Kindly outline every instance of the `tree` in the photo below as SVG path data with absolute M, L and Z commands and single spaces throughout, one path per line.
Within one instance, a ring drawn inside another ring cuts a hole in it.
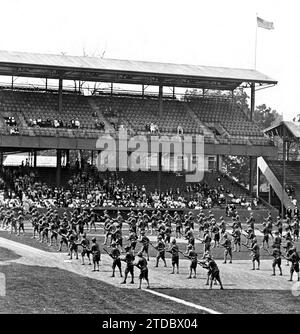
M 271 107 L 268 107 L 264 104 L 258 105 L 255 109 L 253 117 L 254 120 L 261 129 L 264 129 L 270 127 L 279 116 L 280 118 L 280 116 L 276 110 L 272 110 Z

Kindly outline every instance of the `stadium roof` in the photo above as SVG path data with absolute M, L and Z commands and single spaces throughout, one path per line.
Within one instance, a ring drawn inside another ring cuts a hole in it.
M 77 80 L 107 82 L 112 82 L 132 84 L 159 85 L 181 87 L 210 89 L 233 90 L 243 83 L 253 83 L 271 85 L 277 84 L 277 81 L 253 69 L 245 69 L 179 64 L 128 60 L 112 59 L 106 59 L 94 57 L 45 54 L 5 51 L 0 51 L 0 75 L 9 75 L 27 77 L 50 78 L 62 78 L 68 80 Z
M 265 133 L 271 135 L 283 137 L 283 136 L 287 136 L 292 139 L 295 140 L 299 140 L 300 138 L 300 125 L 290 121 L 279 121 L 270 127 L 264 130 Z

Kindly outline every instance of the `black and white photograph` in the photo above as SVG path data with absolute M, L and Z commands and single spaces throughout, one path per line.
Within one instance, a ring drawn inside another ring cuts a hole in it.
M 24 0 L 1 1 L 0 38 L 0 315 L 7 315 L 93 315 L 93 330 L 182 329 L 199 331 L 207 315 L 230 315 L 300 314 L 299 238 L 300 206 L 300 110 L 298 104 L 300 86 L 299 1 L 257 0 L 249 2 L 234 0 L 152 0 L 84 0 Z

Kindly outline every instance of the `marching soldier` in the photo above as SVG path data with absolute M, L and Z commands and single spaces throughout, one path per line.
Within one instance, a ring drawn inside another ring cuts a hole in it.
M 150 287 L 149 281 L 148 274 L 147 260 L 143 257 L 142 252 L 139 252 L 137 255 L 139 258 L 138 262 L 134 265 L 136 266 L 140 269 L 139 282 L 139 287 L 137 288 L 141 289 L 142 280 L 145 279 L 147 283 L 147 288 L 151 288 Z
M 91 251 L 90 246 L 90 242 L 88 238 L 87 239 L 86 234 L 85 232 L 82 236 L 81 242 L 78 245 L 82 246 L 82 250 L 81 254 L 82 260 L 82 265 L 85 265 L 84 260 L 85 254 L 90 262 L 87 264 L 91 265 L 91 261 L 90 256 Z
M 129 245 L 128 244 L 125 248 L 126 254 L 124 258 L 121 258 L 121 262 L 122 261 L 126 262 L 125 274 L 124 281 L 120 283 L 122 284 L 126 284 L 126 282 L 129 272 L 131 276 L 131 284 L 134 284 L 134 262 L 135 258 Z
M 208 278 L 210 278 L 210 285 L 209 289 L 213 289 L 212 288 L 213 281 L 217 281 L 220 285 L 220 289 L 223 290 L 224 290 L 220 276 L 220 272 L 218 267 L 216 263 L 212 257 L 209 253 L 206 254 L 206 258 L 207 262 L 206 265 L 208 269 Z
M 101 261 L 101 256 L 99 244 L 97 242 L 95 237 L 92 238 L 92 242 L 91 253 L 92 253 L 94 269 L 91 271 L 99 271 L 99 261 Z
M 158 236 L 158 241 L 156 246 L 154 247 L 156 248 L 158 252 L 156 258 L 156 263 L 155 267 L 159 267 L 158 266 L 159 261 L 161 258 L 164 263 L 164 266 L 167 267 L 166 261 L 165 258 L 165 244 L 161 235 Z
M 187 253 L 185 254 L 183 254 L 191 260 L 190 267 L 190 273 L 188 277 L 186 278 L 190 279 L 192 278 L 192 274 L 194 271 L 194 275 L 193 278 L 196 278 L 196 270 L 198 262 L 197 259 L 197 254 L 193 248 L 193 247 L 190 243 L 187 247 Z
M 147 256 L 147 261 L 149 261 L 149 245 L 150 241 L 148 237 L 145 235 L 145 231 L 142 231 L 140 236 L 138 240 L 142 245 L 142 247 L 140 251 L 143 254 L 145 252 Z
M 172 242 L 171 248 L 168 250 L 167 251 L 171 253 L 172 257 L 171 259 L 173 271 L 170 273 L 173 274 L 175 273 L 175 267 L 177 267 L 177 274 L 179 274 L 179 248 L 176 242 L 176 239 L 173 239 Z
M 300 281 L 299 270 L 299 265 L 300 257 L 296 249 L 296 247 L 294 247 L 290 250 L 290 254 L 287 258 L 287 260 L 291 262 L 290 277 L 289 281 L 292 281 L 293 279 L 293 273 L 296 272 L 298 277 L 298 279 L 296 280 Z
M 229 263 L 232 263 L 232 249 L 231 242 L 228 237 L 226 233 L 223 238 L 225 239 L 221 245 L 222 246 L 225 248 L 224 255 L 224 262 L 222 263 L 226 264 L 227 260 L 227 255 L 229 255 L 230 259 Z
M 118 248 L 116 243 L 114 241 L 111 245 L 111 250 L 109 253 L 113 260 L 112 269 L 113 270 L 112 273 L 111 277 L 115 277 L 115 270 L 117 266 L 118 268 L 120 273 L 120 277 L 123 277 L 121 268 L 120 251 Z

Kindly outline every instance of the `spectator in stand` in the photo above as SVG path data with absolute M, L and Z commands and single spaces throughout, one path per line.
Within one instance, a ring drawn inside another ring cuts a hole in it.
M 80 126 L 80 122 L 78 118 L 76 118 L 74 123 L 76 128 L 80 128 L 81 124 Z
M 182 126 L 178 125 L 177 130 L 177 134 L 179 135 L 183 135 L 183 130 Z
M 61 127 L 60 126 L 59 121 L 56 119 L 54 119 L 53 124 L 55 128 Z

